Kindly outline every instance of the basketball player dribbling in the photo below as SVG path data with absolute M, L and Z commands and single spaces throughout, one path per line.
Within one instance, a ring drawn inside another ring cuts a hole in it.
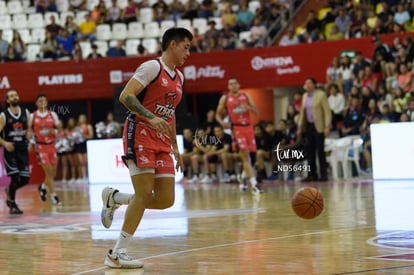
M 243 191 L 247 191 L 247 186 L 244 181 L 243 174 L 249 180 L 251 187 L 252 194 L 261 194 L 262 191 L 258 185 L 257 180 L 254 175 L 253 168 L 251 162 L 250 153 L 256 153 L 256 147 L 253 127 L 251 123 L 250 113 L 251 111 L 258 115 L 258 110 L 249 94 L 245 93 L 240 93 L 239 89 L 240 87 L 239 81 L 235 78 L 230 78 L 228 81 L 228 88 L 229 92 L 221 97 L 219 101 L 216 113 L 216 121 L 225 129 L 232 128 L 233 142 L 233 151 L 239 153 L 242 162 L 243 170 L 242 176 L 240 178 L 240 186 Z M 229 117 L 229 123 L 224 121 L 224 115 L 227 113 Z
M 144 264 L 128 255 L 128 246 L 141 220 L 145 209 L 163 209 L 171 207 L 174 202 L 175 169 L 182 169 L 183 165 L 176 141 L 176 132 L 175 109 L 182 97 L 183 75 L 176 67 L 183 65 L 190 54 L 192 35 L 186 28 L 171 28 L 166 31 L 162 38 L 162 54 L 160 58 L 147 61 L 140 65 L 121 93 L 119 100 L 130 110 L 124 125 L 123 141 L 125 154 L 123 158 L 128 167 L 135 194 L 126 194 L 109 187 L 104 188 L 102 194 L 103 206 L 101 217 L 103 225 L 107 228 L 111 227 L 114 211 L 122 204 L 128 205 L 119 238 L 114 247 L 108 253 L 105 260 L 105 265 L 114 268 L 142 268 Z M 172 156 L 172 152 L 177 162 L 176 168 Z

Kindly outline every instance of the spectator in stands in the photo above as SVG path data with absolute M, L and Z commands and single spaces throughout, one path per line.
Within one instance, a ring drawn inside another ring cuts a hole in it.
M 370 34 L 376 28 L 377 24 L 377 22 L 379 19 L 376 15 L 374 10 L 370 9 L 368 9 L 368 14 L 366 19 L 366 23 L 368 27 Z
M 184 166 L 183 169 L 184 177 L 187 178 L 188 176 L 188 171 L 191 166 L 191 158 L 194 154 L 194 139 L 192 130 L 188 128 L 184 128 L 186 129 L 183 129 L 183 145 L 184 151 L 181 155 L 183 162 Z
M 201 165 L 202 163 L 203 167 L 207 167 L 207 164 L 206 159 L 204 156 L 204 151 L 208 149 L 207 148 L 209 145 L 209 138 L 210 136 L 206 133 L 204 129 L 200 128 L 196 130 L 194 140 L 194 146 L 193 148 L 194 152 L 190 158 L 191 159 L 192 177 L 189 181 L 189 183 L 193 183 L 201 179 L 200 163 Z M 206 173 L 208 173 L 207 168 L 205 172 Z
M 206 118 L 201 125 L 201 126 L 209 136 L 215 134 L 213 133 L 214 127 L 218 125 L 218 123 L 215 118 L 215 110 L 213 109 L 209 109 L 206 114 Z
M 362 100 L 358 103 L 360 103 L 359 107 L 360 106 L 363 113 L 366 113 L 368 110 L 369 101 L 372 99 L 376 99 L 377 96 L 369 86 L 363 86 L 361 89 L 361 94 L 360 99 Z
M 244 3 L 240 3 L 240 8 L 237 13 L 236 25 L 235 30 L 238 33 L 244 31 L 248 31 L 252 25 L 254 17 L 254 15 L 248 8 L 248 7 L 247 3 L 243 2 Z
M 3 58 L 4 62 L 11 62 L 24 61 L 24 60 L 20 55 L 16 53 L 16 51 L 14 47 L 10 46 L 7 51 L 7 55 Z
M 83 60 L 83 54 L 82 49 L 79 42 L 77 41 L 75 41 L 72 54 L 72 59 L 78 62 L 82 60 Z
M 328 97 L 328 102 L 330 109 L 332 113 L 332 129 L 330 130 L 337 130 L 338 128 L 338 124 L 343 121 L 343 114 L 346 102 L 345 98 L 343 94 L 340 90 L 337 84 L 330 84 L 328 87 L 329 96 Z
M 69 0 L 69 10 L 72 11 L 83 11 L 87 10 L 87 1 L 85 0 Z
M 188 0 L 185 5 L 185 12 L 182 16 L 182 19 L 187 19 L 191 20 L 198 17 L 198 11 L 200 7 L 200 5 L 197 0 Z M 197 27 L 196 25 L 195 27 Z
M 123 11 L 123 13 L 122 17 L 125 23 L 136 22 L 139 14 L 139 11 L 136 3 L 132 0 L 128 0 L 128 4 L 127 5 Z
M 382 85 L 380 85 L 379 93 L 377 103 L 379 112 L 380 110 L 381 112 L 384 105 L 392 106 L 392 102 L 393 98 L 391 94 L 388 91 L 392 89 L 388 89 L 384 84 Z
M 351 97 L 351 103 L 347 110 L 346 110 L 344 118 L 343 127 L 340 131 L 340 136 L 355 135 L 359 135 L 360 133 L 360 129 L 364 120 L 364 115 L 361 109 L 360 105 L 360 101 L 358 97 Z
M 231 27 L 228 25 L 223 25 L 223 28 L 220 33 L 218 39 L 219 43 L 218 43 L 222 48 L 224 50 L 235 49 L 236 47 L 237 34 L 236 33 L 232 31 Z
M 50 18 L 50 23 L 45 27 L 47 31 L 51 33 L 53 37 L 56 37 L 59 33 L 62 28 L 63 27 L 56 23 L 56 19 L 54 15 L 52 15 L 48 18 Z
M 407 115 L 409 119 L 409 121 L 414 121 L 414 97 L 410 97 L 408 101 L 408 105 L 405 111 L 405 112 Z
M 9 43 L 7 41 L 3 39 L 3 30 L 0 29 L 0 61 L 4 59 L 3 58 L 7 55 L 7 50 L 9 46 Z
M 250 43 L 253 47 L 257 45 L 260 41 L 261 39 L 265 37 L 267 33 L 267 29 L 262 23 L 261 19 L 258 17 L 257 16 L 254 20 L 253 26 L 250 29 Z
M 394 15 L 394 23 L 398 24 L 402 26 L 411 21 L 411 17 L 410 14 L 405 8 L 403 3 L 399 3 L 397 6 L 397 9 Z
M 339 86 L 340 90 L 344 92 L 346 96 L 349 95 L 352 85 L 354 77 L 353 73 L 353 69 L 354 65 L 353 65 L 349 56 L 349 55 L 346 54 L 342 56 L 340 68 L 341 76 L 340 76 L 342 84 L 343 85 Z
M 35 5 L 35 10 L 37 13 L 41 13 L 43 14 L 46 12 L 57 12 L 57 6 L 55 2 L 55 0 L 36 0 Z
M 157 0 L 152 6 L 154 17 L 153 15 L 154 20 L 160 24 L 161 24 L 161 22 L 167 19 L 168 15 L 168 9 L 167 4 L 163 1 L 165 0 Z
M 40 49 L 41 55 L 43 59 L 56 59 L 58 56 L 58 44 L 56 38 L 55 39 L 51 32 L 46 30 L 45 37 L 45 38 L 41 45 Z
M 362 87 L 369 87 L 374 93 L 378 92 L 378 90 L 379 84 L 381 80 L 380 75 L 374 73 L 371 66 L 366 66 L 364 70 L 364 77 L 362 83 Z
M 388 5 L 387 1 L 381 1 L 381 10 L 379 14 L 377 15 L 380 20 L 381 20 L 383 27 L 385 27 L 387 29 L 391 29 L 394 19 L 394 15 L 390 8 L 389 3 Z
M 94 8 L 91 12 L 91 20 L 95 22 L 97 25 L 106 23 L 109 12 L 109 11 L 106 7 L 105 2 L 104 0 L 100 0 L 98 4 Z
M 342 80 L 342 72 L 341 70 L 339 58 L 336 56 L 334 56 L 332 60 L 332 61 L 331 65 L 327 68 L 326 73 L 326 84 L 327 88 L 330 84 L 335 84 L 340 85 Z
M 77 36 L 79 30 L 79 26 L 75 23 L 73 16 L 70 16 L 70 15 L 66 17 L 64 28 L 70 33 L 68 34 L 72 34 L 76 36 Z
M 24 43 L 19 32 L 17 30 L 13 30 L 13 37 L 9 47 L 13 48 L 16 55 L 23 60 L 24 60 L 26 55 L 27 49 L 26 43 Z
M 402 62 L 399 66 L 399 72 L 397 80 L 398 80 L 399 87 L 403 90 L 404 94 L 405 94 L 411 91 L 413 82 L 412 83 L 413 76 L 412 72 L 408 70 L 407 64 L 403 63 Z
M 149 55 L 149 53 L 147 49 L 141 44 L 140 43 L 137 47 L 137 55 L 140 56 L 145 56 Z
M 305 24 L 306 32 L 309 34 L 311 41 L 318 41 L 320 38 L 320 33 L 322 32 L 323 28 L 322 22 L 317 18 L 316 13 L 314 10 L 310 10 L 312 11 L 309 11 L 307 19 Z
M 351 24 L 351 19 L 349 15 L 347 14 L 345 9 L 343 8 L 339 8 L 338 11 L 338 15 L 335 19 L 334 23 L 337 28 L 338 32 L 345 34 Z
M 392 108 L 393 112 L 396 117 L 399 117 L 407 107 L 408 105 L 408 98 L 412 95 L 410 94 L 405 94 L 403 89 L 401 87 L 397 87 L 399 88 L 394 89 L 394 98 L 392 104 Z
M 206 50 L 208 49 L 213 50 L 216 48 L 216 43 L 220 33 L 215 27 L 216 26 L 216 22 L 213 20 L 208 22 L 209 29 L 205 32 L 204 37 L 203 49 Z
M 96 24 L 91 18 L 90 14 L 86 14 L 84 18 L 86 19 L 79 25 L 79 29 L 78 38 L 81 40 L 87 40 L 92 41 L 96 40 Z
M 124 41 L 119 39 L 114 47 L 110 47 L 107 52 L 106 56 L 109 57 L 122 57 L 126 56 L 126 52 L 123 46 L 124 46 Z
M 407 60 L 412 62 L 414 59 L 414 44 L 411 37 L 409 36 L 405 36 L 404 38 L 405 48 L 407 55 Z
M 203 50 L 203 36 L 199 33 L 199 29 L 195 27 L 194 29 L 193 27 L 193 39 L 191 42 L 191 46 L 190 51 L 193 52 L 202 52 Z
M 355 56 L 353 60 L 354 62 L 353 70 L 353 74 L 354 76 L 358 76 L 358 72 L 365 69 L 365 67 L 370 65 L 371 64 L 367 61 L 362 53 L 363 52 L 358 51 L 356 53 L 355 51 Z
M 122 22 L 122 18 L 123 10 L 118 6 L 117 1 L 118 0 L 111 0 L 111 5 L 108 9 L 108 15 L 106 21 L 107 23 L 112 24 L 118 22 Z
M 87 58 L 90 59 L 102 58 L 102 56 L 98 51 L 98 46 L 96 44 L 92 44 L 91 47 L 92 51 L 88 56 Z
M 67 57 L 72 57 L 72 55 L 74 44 L 76 40 L 76 36 L 74 34 L 70 34 L 67 29 L 63 29 L 57 39 L 59 50 L 58 58 Z
M 395 116 L 391 111 L 391 107 L 388 105 L 384 105 L 381 111 L 380 122 L 381 123 L 387 123 L 394 122 L 395 120 Z
M 328 36 L 325 38 L 328 40 L 341 40 L 345 38 L 344 33 L 340 32 L 335 24 L 330 27 L 330 30 Z
M 295 33 L 295 31 L 293 27 L 289 27 L 286 34 L 283 35 L 279 43 L 279 46 L 287 46 L 299 44 L 299 40 Z
M 360 34 L 362 30 L 362 26 L 366 21 L 366 20 L 363 9 L 359 7 L 359 8 L 356 9 L 353 16 L 352 16 L 350 24 L 349 23 L 348 28 L 346 34 L 349 37 L 357 37 L 359 32 Z
M 185 5 L 179 0 L 172 0 L 172 2 L 167 6 L 168 10 L 167 15 L 168 15 L 168 19 L 176 21 L 182 18 L 182 17 L 185 12 Z
M 223 26 L 227 25 L 228 26 L 233 30 L 235 30 L 236 25 L 237 21 L 237 17 L 236 13 L 233 12 L 231 5 L 227 5 L 223 12 L 221 16 L 221 21 Z
M 216 6 L 214 1 L 212 0 L 202 0 L 198 13 L 199 17 L 207 19 L 211 18 L 209 17 L 214 17 L 214 13 L 216 9 Z

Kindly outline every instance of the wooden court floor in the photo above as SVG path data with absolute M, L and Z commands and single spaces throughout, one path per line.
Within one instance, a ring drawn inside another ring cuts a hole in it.
M 18 203 L 25 213 L 18 217 L 9 216 L 3 186 L 0 191 L 0 274 L 140 274 L 183 275 L 198 274 L 202 275 L 241 274 L 245 275 L 294 274 L 414 274 L 414 223 L 413 214 L 414 182 L 374 182 L 368 178 L 345 182 L 323 182 L 304 183 L 272 182 L 264 185 L 265 193 L 259 197 L 240 192 L 236 184 L 176 184 L 176 203 L 172 209 L 161 211 L 147 211 L 129 249 L 130 254 L 145 261 L 145 269 L 129 270 L 117 270 L 106 268 L 103 264 L 105 255 L 115 242 L 120 230 L 125 207 L 116 212 L 114 222 L 110 229 L 106 229 L 100 224 L 101 192 L 103 186 L 94 184 L 58 185 L 57 190 L 63 202 L 62 206 L 54 207 L 39 201 L 36 186 L 27 186 L 18 192 Z M 317 187 L 325 197 L 325 208 L 321 216 L 313 220 L 304 220 L 295 216 L 290 206 L 290 200 L 294 192 L 304 185 Z M 123 191 L 131 191 L 131 185 L 112 185 Z

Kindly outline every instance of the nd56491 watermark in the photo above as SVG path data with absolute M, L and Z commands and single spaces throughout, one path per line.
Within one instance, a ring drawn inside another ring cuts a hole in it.
M 305 158 L 304 150 L 300 149 L 294 149 L 287 146 L 282 146 L 279 142 L 274 152 L 276 163 L 274 169 L 274 173 L 283 172 L 294 172 L 301 171 L 310 172 L 310 165 L 304 164 L 302 162 Z

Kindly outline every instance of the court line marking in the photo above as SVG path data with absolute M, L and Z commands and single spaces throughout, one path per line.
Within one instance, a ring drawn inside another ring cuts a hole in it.
M 354 274 L 370 272 L 379 271 L 395 269 L 403 268 L 414 267 L 414 264 L 412 265 L 399 266 L 389 267 L 373 269 L 369 269 L 357 271 L 346 272 L 340 273 L 335 273 L 331 275 L 339 275 Z
M 367 244 L 378 247 L 391 249 L 400 250 L 404 250 L 413 251 L 414 249 L 412 248 L 403 247 L 399 247 L 388 245 L 380 244 L 374 241 L 382 237 L 385 237 L 390 235 L 394 235 L 400 233 L 405 233 L 408 231 L 394 231 L 388 233 L 382 234 L 369 238 L 366 242 Z
M 238 242 L 228 243 L 202 247 L 171 252 L 165 253 L 160 254 L 142 258 L 137 259 L 140 260 L 145 260 L 170 256 L 205 250 L 213 249 L 231 246 L 238 245 L 247 244 L 257 242 L 279 240 L 298 237 L 302 237 L 306 236 L 323 234 L 335 232 L 341 232 L 358 230 L 354 228 L 345 228 L 347 229 L 328 230 L 312 232 L 300 234 L 291 235 L 276 237 L 260 239 L 240 241 Z M 77 275 L 86 274 L 91 272 L 103 270 L 109 268 L 105 266 L 98 268 L 70 274 L 73 275 Z M 372 227 L 367 227 L 370 228 Z

